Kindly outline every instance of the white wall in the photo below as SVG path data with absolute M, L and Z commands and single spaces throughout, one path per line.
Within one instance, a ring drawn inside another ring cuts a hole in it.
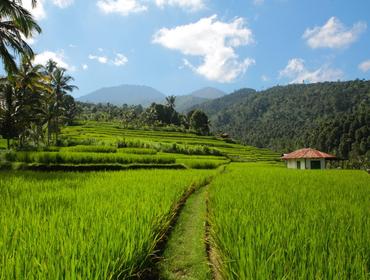
M 311 159 L 290 159 L 291 160 L 287 160 L 287 167 L 293 169 L 297 169 L 297 161 L 300 161 L 301 163 L 301 169 L 311 169 Z M 312 159 L 314 161 L 320 160 L 321 164 L 321 169 L 325 169 L 326 165 L 325 164 L 325 159 Z

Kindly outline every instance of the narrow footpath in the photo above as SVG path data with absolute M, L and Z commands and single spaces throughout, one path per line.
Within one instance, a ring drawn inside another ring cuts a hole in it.
M 191 195 L 186 202 L 178 218 L 176 225 L 172 231 L 163 254 L 163 260 L 159 262 L 160 279 L 166 279 L 170 280 L 181 279 L 208 280 L 212 279 L 212 273 L 208 263 L 205 241 L 206 222 L 206 195 L 208 186 L 200 188 Z

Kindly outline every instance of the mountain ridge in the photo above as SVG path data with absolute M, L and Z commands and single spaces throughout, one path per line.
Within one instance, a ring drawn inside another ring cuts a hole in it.
M 76 99 L 81 102 L 100 103 L 110 103 L 116 105 L 121 105 L 125 104 L 132 105 L 136 105 L 140 104 L 144 106 L 147 106 L 154 102 L 158 103 L 165 99 L 165 95 L 161 92 L 151 87 L 143 85 L 134 85 L 122 84 L 122 85 L 110 87 L 105 87 L 101 88 L 81 97 Z
M 124 104 L 131 105 L 141 105 L 145 107 L 154 102 L 157 103 L 165 103 L 166 95 L 152 87 L 143 85 L 137 85 L 124 84 L 116 86 L 108 87 L 103 87 L 90 93 L 77 98 L 77 101 L 89 103 L 102 103 L 104 104 L 109 103 L 120 106 Z M 178 111 L 183 112 L 187 111 L 191 107 L 213 99 L 219 98 L 226 95 L 226 93 L 216 88 L 210 87 L 205 87 L 184 95 L 180 95 L 176 96 L 176 107 Z

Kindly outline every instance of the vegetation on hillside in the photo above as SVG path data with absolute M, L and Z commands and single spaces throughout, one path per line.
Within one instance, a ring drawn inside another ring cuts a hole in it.
M 144 108 L 140 105 L 126 105 L 118 106 L 110 104 L 95 104 L 78 102 L 78 116 L 79 120 L 111 121 L 120 122 L 126 128 L 145 128 L 171 130 L 187 132 L 194 132 L 203 135 L 208 135 L 210 131 L 209 126 L 209 121 L 207 115 L 200 110 L 194 110 L 186 114 L 181 114 L 175 109 L 176 97 L 174 96 L 166 96 L 166 104 L 152 103 L 149 107 Z
M 240 90 L 226 97 L 205 103 L 199 107 L 209 115 L 213 131 L 228 132 L 234 137 L 241 140 L 245 143 L 253 146 L 270 148 L 281 152 L 285 152 L 304 147 L 310 147 L 333 153 L 343 159 L 350 159 L 361 163 L 370 161 L 370 81 L 356 80 L 345 82 L 330 82 L 302 85 L 277 86 L 262 92 L 256 92 L 250 89 Z

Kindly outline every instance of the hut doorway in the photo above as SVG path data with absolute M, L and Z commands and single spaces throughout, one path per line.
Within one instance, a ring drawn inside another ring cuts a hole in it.
M 321 161 L 317 160 L 311 160 L 311 169 L 321 169 Z

